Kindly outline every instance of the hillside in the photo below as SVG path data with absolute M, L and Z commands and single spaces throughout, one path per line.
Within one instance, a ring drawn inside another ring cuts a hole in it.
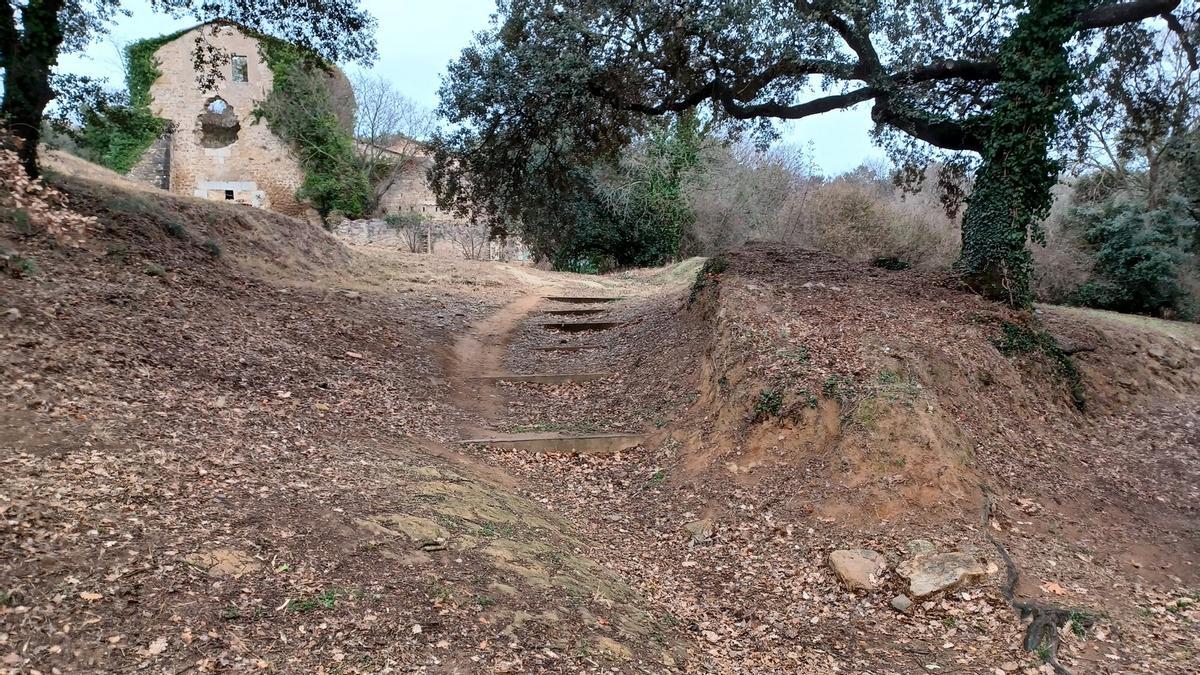
M 3 665 L 15 672 L 241 671 L 314 672 L 1034 672 L 1050 657 L 1076 672 L 1184 673 L 1197 669 L 1197 487 L 1200 483 L 1200 334 L 1190 325 L 1045 306 L 1030 320 L 955 289 L 946 279 L 918 271 L 890 272 L 804 250 L 752 245 L 721 258 L 597 278 L 343 244 L 315 226 L 245 207 L 175 197 L 60 174 L 75 209 L 100 218 L 81 248 L 57 245 L 4 216 L 0 244 L 34 263 L 22 277 L 0 276 L 4 389 L 0 420 Z M 981 569 L 972 582 L 894 610 L 892 599 L 910 588 L 894 571 L 927 549 L 963 554 Z M 479 434 L 640 434 L 638 446 L 608 455 L 545 454 L 457 442 Z M 546 295 L 618 297 L 594 315 L 615 327 L 594 333 L 547 332 Z M 887 562 L 868 591 L 849 591 L 828 564 L 835 549 L 873 549 Z M 478 377 L 498 373 L 595 373 L 601 378 L 581 384 L 491 383 Z M 1063 626 L 1029 650 L 1014 601 Z

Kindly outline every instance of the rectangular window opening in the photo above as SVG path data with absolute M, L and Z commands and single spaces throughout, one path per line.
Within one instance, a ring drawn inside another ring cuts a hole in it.
M 235 194 L 234 190 L 224 190 L 224 200 L 235 200 Z
M 235 82 L 248 82 L 248 61 L 246 56 L 238 55 L 231 55 L 232 73 L 232 80 Z

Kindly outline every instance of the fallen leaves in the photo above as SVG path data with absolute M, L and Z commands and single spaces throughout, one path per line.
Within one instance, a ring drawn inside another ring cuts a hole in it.
M 145 651 L 146 655 L 151 656 L 156 656 L 161 654 L 167 649 L 168 641 L 166 637 L 159 637 L 151 642 L 147 647 Z
M 1069 592 L 1063 587 L 1055 582 L 1044 582 L 1040 587 L 1042 591 L 1056 595 L 1062 596 L 1067 594 Z

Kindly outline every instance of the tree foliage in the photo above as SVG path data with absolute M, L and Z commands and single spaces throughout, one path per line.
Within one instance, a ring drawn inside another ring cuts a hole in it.
M 297 194 L 298 199 L 310 201 L 323 217 L 336 210 L 353 219 L 366 215 L 372 206 L 374 197 L 368 172 L 359 160 L 351 130 L 343 124 L 338 114 L 338 104 L 331 93 L 328 82 L 332 66 L 314 54 L 284 41 L 262 37 L 259 46 L 272 73 L 272 91 L 254 111 L 255 116 L 266 120 L 272 131 L 289 143 L 297 154 L 304 172 L 304 180 Z
M 548 258 L 556 269 L 587 273 L 605 272 L 620 268 L 662 265 L 677 257 L 684 237 L 694 219 L 685 191 L 697 168 L 702 137 L 698 122 L 693 115 L 684 115 L 654 129 L 614 166 L 597 166 L 580 172 L 580 187 L 565 199 L 572 213 L 564 214 L 558 210 L 541 218 L 531 214 L 518 225 L 518 231 L 535 256 Z
M 461 128 L 447 138 L 435 186 L 446 202 L 482 218 L 501 221 L 521 216 L 513 199 L 528 182 L 539 181 L 561 194 L 572 185 L 572 171 L 604 158 L 610 161 L 647 129 L 647 118 L 691 110 L 735 132 L 750 132 L 767 141 L 772 137 L 771 119 L 796 119 L 869 102 L 878 137 L 900 157 L 912 159 L 927 147 L 975 154 L 979 172 L 968 207 L 961 265 L 966 277 L 983 291 L 1020 306 L 1029 302 L 1027 238 L 1049 203 L 1049 189 L 1060 167 L 1051 150 L 1075 116 L 1081 77 L 1105 51 L 1100 44 L 1113 36 L 1146 34 L 1137 22 L 1179 9 L 1180 0 L 963 2 L 959 0 L 845 2 L 841 0 L 637 3 L 614 0 L 585 0 L 564 5 L 546 0 L 511 0 L 500 3 L 497 22 L 453 63 L 442 90 L 442 115 Z M 1196 10 L 1189 1 L 1173 22 L 1194 27 Z M 1135 39 L 1112 43 L 1134 55 L 1144 50 Z
M 540 147 L 527 167 L 515 166 L 510 170 L 526 170 L 523 184 L 498 182 L 498 189 L 506 190 L 500 200 L 495 193 L 480 195 L 493 210 L 491 220 L 481 221 L 497 236 L 518 234 L 536 259 L 547 259 L 555 269 L 591 274 L 626 267 L 661 265 L 675 258 L 693 218 L 684 190 L 698 168 L 703 132 L 695 115 L 685 114 L 652 126 L 620 161 L 570 167 L 561 176 L 537 169 L 557 161 L 553 149 Z M 461 203 L 446 200 L 445 183 L 447 163 L 438 161 L 432 174 L 435 185 L 442 189 L 441 204 L 458 209 L 461 216 L 475 215 Z M 479 184 L 472 181 L 466 189 L 479 191 Z M 491 162 L 492 158 L 476 156 L 482 162 Z
M 1092 279 L 1079 288 L 1071 299 L 1076 304 L 1123 312 L 1189 318 L 1195 313 L 1179 280 L 1181 266 L 1186 261 L 1184 240 L 1193 241 L 1200 226 L 1188 213 L 1188 205 L 1179 198 L 1167 200 L 1156 208 L 1151 208 L 1142 200 L 1123 195 L 1108 199 L 1098 204 L 1075 208 L 1070 217 L 1072 224 L 1081 230 L 1085 240 L 1094 250 L 1095 262 Z

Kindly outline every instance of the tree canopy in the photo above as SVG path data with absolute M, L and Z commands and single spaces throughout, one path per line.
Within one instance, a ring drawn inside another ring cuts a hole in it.
M 686 0 L 664 3 L 588 0 L 566 4 L 540 0 L 510 0 L 500 3 L 497 19 L 451 66 L 442 90 L 441 113 L 458 128 L 444 139 L 434 184 L 445 205 L 499 224 L 518 220 L 532 206 L 526 187 L 537 183 L 552 192 L 569 187 L 571 171 L 614 156 L 648 129 L 652 118 L 695 109 L 734 132 L 750 132 L 770 140 L 773 119 L 795 119 L 869 103 L 878 138 L 899 156 L 910 160 L 928 148 L 971 153 L 977 172 L 964 220 L 962 272 L 969 285 L 1016 305 L 1028 304 L 1030 263 L 1026 242 L 1050 204 L 1050 190 L 1062 166 L 1052 151 L 1083 114 L 1084 75 L 1105 61 L 1129 64 L 1156 59 L 1151 35 L 1165 25 L 1191 41 L 1196 33 L 1196 6 L 1176 0 L 1093 1 L 831 0 Z

